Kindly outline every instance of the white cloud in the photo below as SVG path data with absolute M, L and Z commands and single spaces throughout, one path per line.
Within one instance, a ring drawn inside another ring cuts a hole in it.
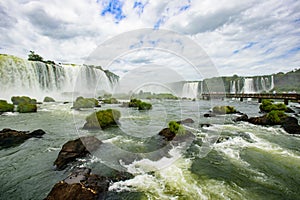
M 1 1 L 0 6 L 0 53 L 12 54 L 26 58 L 29 50 L 34 50 L 45 58 L 57 61 L 80 63 L 96 49 L 99 44 L 121 33 L 141 28 L 154 28 L 167 29 L 179 32 L 191 38 L 201 46 L 212 60 L 221 75 L 230 75 L 234 74 L 245 75 L 270 74 L 281 71 L 287 71 L 299 67 L 300 52 L 300 2 L 296 0 L 288 0 L 284 1 L 270 0 L 263 1 L 255 0 L 240 1 L 236 0 L 170 1 L 148 0 L 132 1 L 118 0 L 120 10 L 116 11 L 110 10 L 104 14 L 101 14 L 111 1 L 107 0 L 105 5 L 102 1 L 90 0 L 66 1 L 54 0 L 35 1 L 26 0 L 20 1 L 14 0 L 12 1 Z M 111 69 L 117 73 L 123 74 L 127 71 L 132 70 L 132 66 L 143 65 L 146 61 L 152 64 L 160 64 L 174 66 L 187 79 L 199 79 L 192 70 L 187 70 L 188 64 L 181 60 L 155 52 L 151 54 L 133 54 L 119 62 L 119 66 Z M 120 12 L 123 17 L 119 18 Z

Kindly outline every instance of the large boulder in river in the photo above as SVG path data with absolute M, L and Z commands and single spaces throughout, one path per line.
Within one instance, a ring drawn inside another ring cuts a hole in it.
M 168 124 L 168 128 L 165 128 L 161 130 L 158 134 L 158 135 L 162 136 L 165 140 L 170 141 L 172 141 L 175 137 L 177 135 L 184 135 L 189 132 L 180 124 L 183 124 L 183 122 L 188 123 L 186 122 L 192 123 L 193 120 L 191 119 L 185 119 L 187 120 L 177 121 L 179 122 L 174 121 L 170 121 Z
M 96 138 L 92 136 L 87 136 L 89 137 L 83 137 L 73 140 L 71 140 L 64 144 L 61 150 L 58 155 L 57 159 L 54 161 L 54 165 L 55 165 L 57 170 L 62 170 L 66 168 L 68 163 L 75 161 L 78 158 L 84 157 L 88 154 L 92 152 L 89 152 L 95 150 L 103 143 L 101 141 Z
M 120 111 L 113 109 L 109 109 L 105 110 L 101 110 L 93 113 L 86 118 L 86 123 L 85 123 L 83 128 L 86 129 L 104 129 L 109 127 L 114 126 L 118 124 L 118 121 L 121 116 Z
M 282 126 L 285 131 L 291 134 L 300 134 L 300 126 L 297 119 L 293 117 L 288 117 L 282 122 Z
M 212 111 L 214 112 L 212 113 L 219 114 L 234 114 L 239 112 L 232 106 L 215 106 L 216 107 L 213 107 Z
M 87 168 L 81 168 L 83 169 L 78 169 L 74 172 L 70 174 L 67 178 L 60 182 L 56 183 L 48 195 L 45 199 L 48 200 L 98 200 L 105 199 L 105 195 L 108 190 L 109 186 L 109 181 L 107 177 L 101 176 L 95 174 L 91 174 L 91 170 Z
M 18 112 L 23 113 L 28 113 L 37 112 L 37 106 L 36 104 L 24 103 L 20 103 L 22 104 L 18 104 L 17 109 Z
M 283 122 L 287 117 L 287 116 L 284 112 L 284 111 L 273 110 L 267 114 L 264 115 L 259 117 L 252 117 L 248 119 L 248 122 L 257 125 L 281 125 Z
M 13 96 L 12 98 L 11 96 L 11 101 L 12 101 L 14 105 L 25 104 L 35 104 L 37 103 L 36 99 L 31 99 L 30 97 L 24 96 Z
M 46 96 L 43 101 L 44 102 L 55 102 L 55 100 L 51 97 Z
M 0 131 L 0 148 L 6 148 L 18 145 L 22 143 L 26 140 L 30 138 L 35 137 L 39 138 L 46 133 L 43 130 L 39 129 L 34 131 L 30 133 L 27 131 L 20 131 L 9 129 L 4 129 Z
M 0 100 L 0 113 L 7 112 L 13 112 L 14 110 L 14 105 L 12 104 L 7 103 L 7 101 L 5 100 Z
M 99 103 L 97 99 L 93 98 L 86 98 L 79 96 L 73 104 L 73 108 L 79 110 L 81 108 L 91 108 L 98 107 L 99 105 Z

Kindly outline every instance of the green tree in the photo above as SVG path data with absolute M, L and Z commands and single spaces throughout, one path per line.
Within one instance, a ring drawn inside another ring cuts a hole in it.
M 28 56 L 28 60 L 31 61 L 39 61 L 43 62 L 43 58 L 39 55 L 34 52 L 35 51 L 30 51 L 30 54 Z

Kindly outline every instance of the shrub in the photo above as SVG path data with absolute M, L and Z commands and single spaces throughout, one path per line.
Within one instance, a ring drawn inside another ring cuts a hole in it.
M 17 110 L 18 112 L 23 113 L 37 112 L 37 106 L 36 104 L 22 103 L 18 105 Z
M 273 124 L 281 124 L 282 120 L 286 118 L 288 116 L 283 112 L 285 111 L 273 110 L 269 112 L 266 117 L 267 117 L 267 120 L 271 122 Z
M 109 127 L 113 125 L 116 125 L 121 115 L 119 111 L 114 109 L 108 109 L 106 110 L 101 110 L 93 113 L 86 118 L 86 123 L 85 123 L 83 128 L 88 129 L 97 129 L 101 128 L 104 129 Z
M 175 121 L 170 121 L 168 125 L 169 128 L 171 132 L 177 134 L 181 135 L 185 133 L 185 130 L 183 126 L 179 124 Z
M 35 104 L 37 103 L 36 99 L 31 99 L 30 97 L 24 96 L 14 96 L 11 98 L 11 102 L 12 101 L 14 105 L 25 104 Z
M 282 103 L 280 103 L 274 104 L 272 100 L 270 100 L 264 99 L 262 102 L 262 103 L 259 107 L 261 111 L 266 112 L 271 112 L 273 110 L 277 110 L 286 111 L 287 109 L 286 105 Z
M 8 102 L 4 100 L 0 100 L 0 112 L 13 112 L 14 110 L 14 105 L 12 104 L 6 103 Z

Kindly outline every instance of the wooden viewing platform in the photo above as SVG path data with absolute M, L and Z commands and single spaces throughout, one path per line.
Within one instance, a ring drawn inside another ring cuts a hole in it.
M 288 105 L 289 100 L 292 100 L 297 102 L 300 103 L 300 94 L 294 93 L 280 93 L 276 94 L 270 93 L 235 93 L 237 94 L 229 93 L 205 93 L 201 94 L 202 99 L 211 100 L 209 99 L 214 99 L 233 98 L 239 98 L 241 102 L 245 98 L 251 98 L 258 99 L 259 104 L 262 100 L 263 99 L 283 99 L 285 104 Z

